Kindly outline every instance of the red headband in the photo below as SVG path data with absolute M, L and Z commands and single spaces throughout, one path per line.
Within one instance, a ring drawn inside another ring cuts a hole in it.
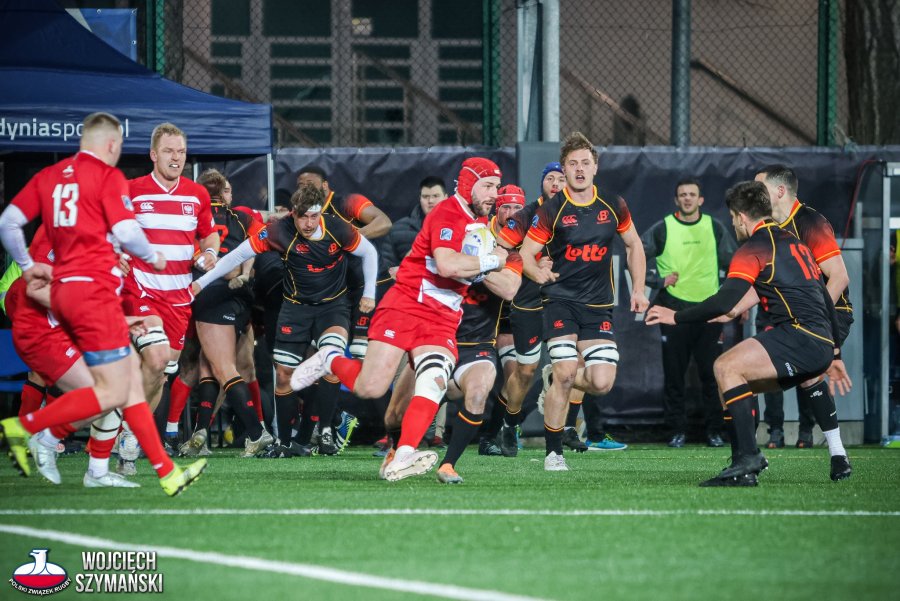
M 517 204 L 524 207 L 525 201 L 525 193 L 521 188 L 513 184 L 509 184 L 499 190 L 495 206 L 498 207 L 508 204 Z

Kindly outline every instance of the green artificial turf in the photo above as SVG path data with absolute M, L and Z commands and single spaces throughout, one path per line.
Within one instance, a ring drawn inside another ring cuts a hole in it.
M 831 483 L 826 449 L 766 451 L 771 466 L 754 489 L 702 489 L 697 483 L 715 474 L 727 463 L 728 449 L 639 447 L 620 452 L 566 453 L 570 473 L 544 473 L 542 450 L 525 449 L 518 458 L 480 457 L 472 446 L 456 466 L 466 483 L 455 486 L 440 485 L 432 474 L 391 484 L 377 479 L 379 461 L 367 448 L 355 447 L 341 456 L 278 460 L 239 459 L 234 451 L 217 451 L 204 478 L 176 499 L 166 498 L 146 462 L 139 462 L 141 489 L 85 489 L 81 485 L 85 456 L 60 458 L 63 485 L 54 486 L 37 477 L 22 479 L 8 465 L 0 465 L 0 523 L 93 536 L 125 543 L 171 547 L 334 568 L 350 572 L 552 599 L 896 599 L 900 566 L 900 452 L 875 448 L 850 449 L 855 474 L 849 481 Z M 282 599 L 392 599 L 441 598 L 184 560 L 159 558 L 166 594 L 175 599 L 255 600 Z M 52 598 L 76 598 L 74 576 L 82 571 L 80 552 L 99 549 L 0 532 L 0 579 L 7 580 L 17 566 L 29 562 L 31 548 L 50 548 L 50 560 L 66 568 L 74 584 Z M 415 514 L 341 514 L 271 515 L 260 510 L 421 510 Z M 130 515 L 21 515 L 12 510 L 138 510 Z M 30 598 L 0 581 L 0 599 Z M 160 509 L 184 510 L 188 515 L 154 515 Z M 523 509 L 526 515 L 497 513 Z M 246 515 L 215 514 L 226 509 Z M 450 510 L 440 516 L 429 510 Z

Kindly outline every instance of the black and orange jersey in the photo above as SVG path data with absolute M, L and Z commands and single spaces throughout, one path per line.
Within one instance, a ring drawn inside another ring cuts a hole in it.
M 546 253 L 553 260 L 553 270 L 560 275 L 557 280 L 542 287 L 543 299 L 563 299 L 595 307 L 611 307 L 614 300 L 614 287 L 612 269 L 612 246 L 615 236 L 628 230 L 632 225 L 631 215 L 623 198 L 613 195 L 610 200 L 601 197 L 595 185 L 593 198 L 589 202 L 579 203 L 573 202 L 566 188 L 537 208 L 526 236 L 543 245 Z
M 322 304 L 333 300 L 347 292 L 347 255 L 358 247 L 361 237 L 357 229 L 334 215 L 322 214 L 318 239 L 306 239 L 300 233 L 290 215 L 276 221 L 260 231 L 249 240 L 256 254 L 271 250 L 278 251 L 284 264 L 283 295 L 288 301 L 300 304 Z
M 841 254 L 833 229 L 830 223 L 824 216 L 814 209 L 796 200 L 788 217 L 780 226 L 794 234 L 812 251 L 815 260 L 818 265 L 828 259 Z M 839 311 L 852 312 L 852 306 L 849 300 L 849 289 L 845 289 L 835 304 L 835 309 Z
M 220 242 L 219 254 L 220 258 L 236 247 L 249 237 L 255 234 L 265 226 L 247 213 L 242 211 L 237 211 L 226 205 L 218 202 L 211 202 L 211 208 L 214 224 L 214 230 L 219 234 Z
M 496 237 L 512 247 L 519 248 L 527 234 L 536 211 L 543 203 L 543 197 L 540 197 L 536 202 L 527 204 L 503 224 L 497 224 L 500 232 L 495 232 Z M 518 309 L 533 310 L 542 308 L 540 285 L 527 278 L 523 278 L 520 288 L 511 304 Z
M 360 228 L 366 225 L 361 219 L 362 211 L 369 206 L 373 206 L 373 202 L 363 195 L 359 194 L 350 194 L 346 196 L 338 196 L 332 191 L 328 196 L 323 207 L 323 213 L 332 214 L 353 225 L 358 228 Z
M 461 346 L 495 342 L 503 303 L 502 299 L 489 290 L 482 281 L 469 287 L 462 303 L 463 315 L 457 331 L 457 343 Z M 511 251 L 507 259 L 504 269 L 508 269 L 520 275 L 522 271 L 521 257 L 516 251 Z
M 817 338 L 833 343 L 831 314 L 824 298 L 824 284 L 812 251 L 792 233 L 779 227 L 772 219 L 758 224 L 752 234 L 735 253 L 730 265 L 727 277 L 743 279 L 754 287 L 760 299 L 760 307 L 765 316 L 764 322 L 774 326 L 788 323 L 797 329 Z

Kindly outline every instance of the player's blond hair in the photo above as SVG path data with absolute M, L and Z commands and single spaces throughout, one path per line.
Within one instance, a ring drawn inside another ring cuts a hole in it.
M 153 130 L 151 137 L 151 150 L 157 150 L 161 137 L 165 135 L 181 136 L 187 145 L 187 139 L 186 135 L 182 130 L 172 123 L 167 122 L 159 125 Z
M 96 112 L 87 116 L 83 121 L 83 135 L 96 132 L 103 130 L 110 130 L 121 131 L 121 123 L 116 117 L 111 114 L 104 112 Z
M 567 136 L 562 145 L 560 155 L 560 163 L 564 165 L 569 154 L 579 150 L 589 150 L 596 164 L 598 161 L 598 153 L 589 139 L 584 134 L 579 131 L 574 131 Z

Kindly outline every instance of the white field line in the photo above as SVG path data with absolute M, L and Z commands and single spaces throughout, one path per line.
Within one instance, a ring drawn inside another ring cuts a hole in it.
M 820 517 L 900 517 L 900 511 L 809 510 L 698 509 L 694 510 L 645 510 L 637 509 L 555 510 L 507 509 L 435 509 L 431 508 L 365 509 L 302 508 L 290 509 L 219 509 L 215 508 L 193 509 L 106 509 L 48 508 L 44 509 L 0 509 L 0 515 L 17 516 L 111 516 L 115 515 L 202 516 L 261 516 L 265 515 L 292 516 L 487 516 L 607 517 L 732 516 L 797 516 Z
M 160 557 L 181 559 L 202 563 L 274 573 L 280 575 L 289 575 L 330 582 L 342 585 L 380 589 L 467 601 L 546 601 L 538 598 L 522 596 L 495 591 L 411 580 L 383 577 L 307 564 L 279 561 L 247 556 L 235 556 L 218 553 L 160 546 L 129 543 L 55 530 L 44 530 L 5 524 L 0 524 L 0 532 L 34 538 L 59 542 L 66 544 L 93 549 L 105 549 L 154 552 Z

